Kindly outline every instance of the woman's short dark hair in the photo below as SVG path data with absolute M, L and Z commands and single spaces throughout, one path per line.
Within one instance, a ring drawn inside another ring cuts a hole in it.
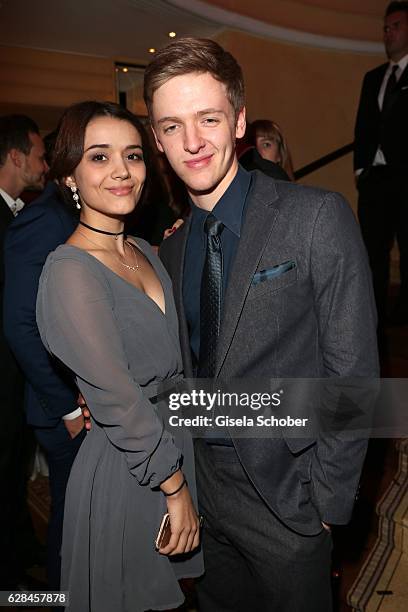
M 114 102 L 84 101 L 73 105 L 66 109 L 59 123 L 58 132 L 53 153 L 49 178 L 57 181 L 59 185 L 65 200 L 73 205 L 72 194 L 63 181 L 72 174 L 81 161 L 84 153 L 84 144 L 86 128 L 91 121 L 99 117 L 109 117 L 128 122 L 135 128 L 141 137 L 144 159 L 146 167 L 146 180 L 142 198 L 145 198 L 148 190 L 148 183 L 150 175 L 151 157 L 150 144 L 145 129 L 140 120 L 132 113 Z

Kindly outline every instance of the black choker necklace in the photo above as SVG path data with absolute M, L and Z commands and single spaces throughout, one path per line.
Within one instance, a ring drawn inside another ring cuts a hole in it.
M 125 235 L 125 231 L 123 231 L 116 233 L 103 230 L 93 227 L 89 225 L 82 221 L 79 221 L 79 225 L 80 224 L 89 229 L 93 231 L 101 234 L 113 236 L 116 238 L 121 235 Z

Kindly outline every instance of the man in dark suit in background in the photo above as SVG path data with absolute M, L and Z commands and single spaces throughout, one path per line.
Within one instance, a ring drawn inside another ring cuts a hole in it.
M 25 409 L 28 424 L 34 428 L 35 436 L 46 452 L 49 466 L 51 501 L 51 510 L 48 530 L 47 553 L 47 571 L 49 588 L 58 590 L 60 577 L 60 553 L 65 492 L 69 472 L 84 435 L 82 411 L 77 407 L 78 392 L 72 381 L 49 356 L 42 343 L 37 329 L 35 311 L 39 277 L 47 255 L 69 237 L 76 225 L 75 218 L 61 200 L 57 186 L 50 182 L 41 196 L 25 208 L 9 225 L 4 241 L 4 266 L 5 272 L 4 295 L 4 334 L 25 376 Z M 44 175 L 48 167 L 42 157 L 42 175 L 40 188 L 44 186 Z M 43 157 L 44 148 L 41 141 Z
M 408 1 L 395 1 L 390 3 L 386 11 L 384 23 L 384 44 L 389 61 L 366 74 L 364 78 L 355 129 L 354 166 L 359 193 L 358 212 L 363 236 L 369 257 L 379 318 L 380 332 L 385 322 L 389 280 L 390 252 L 395 236 L 398 242 L 400 257 L 400 293 L 393 316 L 394 322 L 400 324 L 408 324 L 408 123 Z
M 22 526 L 18 525 L 19 517 L 28 513 L 25 496 L 27 475 L 26 473 L 24 441 L 25 435 L 25 423 L 23 409 L 23 397 L 24 381 L 22 373 L 12 353 L 4 335 L 3 322 L 4 267 L 3 250 L 5 236 L 7 228 L 25 204 L 18 198 L 25 188 L 43 189 L 47 165 L 44 158 L 45 149 L 37 126 L 30 118 L 20 115 L 0 116 L 0 359 L 0 486 L 2 498 L 0 506 L 0 588 L 5 589 L 13 588 L 20 582 L 22 569 L 21 549 L 18 532 Z
M 190 218 L 161 246 L 161 257 L 172 278 L 178 315 L 185 376 L 217 379 L 371 377 L 378 375 L 375 328 L 376 322 L 369 268 L 360 233 L 351 209 L 341 195 L 277 180 L 240 168 L 235 153 L 235 140 L 245 132 L 244 90 L 242 72 L 235 59 L 212 40 L 182 39 L 157 52 L 145 73 L 145 98 L 157 144 L 186 186 L 193 206 Z M 330 578 L 331 524 L 346 524 L 350 518 L 366 448 L 366 440 L 347 441 L 333 433 L 311 439 L 294 438 L 232 439 L 227 431 L 220 431 L 218 439 L 197 440 L 196 455 L 200 510 L 205 517 L 203 539 L 206 573 L 198 587 L 200 611 L 235 612 L 278 610 L 289 612 L 327 612 L 331 610 Z

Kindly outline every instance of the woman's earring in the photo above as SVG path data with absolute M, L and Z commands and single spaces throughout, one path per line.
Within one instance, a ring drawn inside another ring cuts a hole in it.
M 72 192 L 72 196 L 75 203 L 76 208 L 79 210 L 81 209 L 81 205 L 79 201 L 79 195 L 77 192 L 77 187 L 72 185 L 71 184 L 70 188 Z

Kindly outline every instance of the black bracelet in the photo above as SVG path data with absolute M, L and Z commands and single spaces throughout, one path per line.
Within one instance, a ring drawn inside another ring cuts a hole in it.
M 174 491 L 170 493 L 167 493 L 163 492 L 166 497 L 172 496 L 176 494 L 186 485 L 187 485 L 187 481 L 185 477 L 183 477 L 183 481 L 179 487 Z

